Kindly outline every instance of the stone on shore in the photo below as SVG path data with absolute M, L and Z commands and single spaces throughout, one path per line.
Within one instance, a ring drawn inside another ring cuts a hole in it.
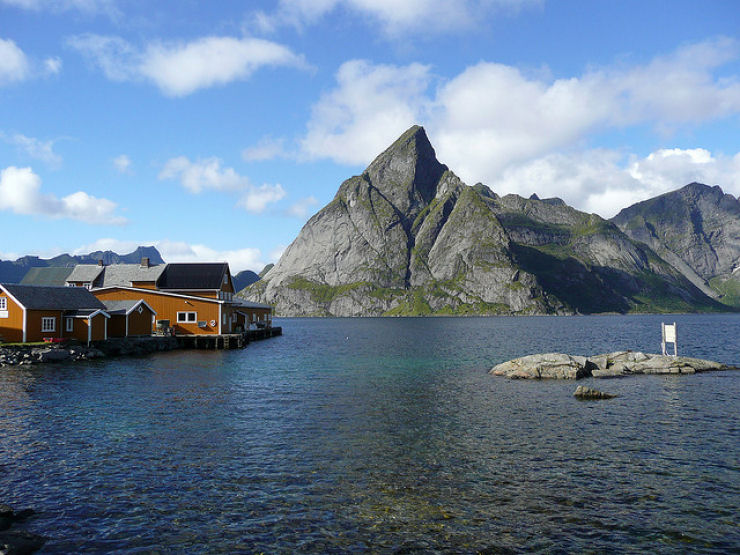
M 505 376 L 512 379 L 579 379 L 590 375 L 586 368 L 586 358 L 559 353 L 548 353 L 531 355 L 511 360 L 495 366 L 490 372 L 492 374 Z
M 32 553 L 39 550 L 46 543 L 46 538 L 23 530 L 11 530 L 10 528 L 17 522 L 25 519 L 34 514 L 33 509 L 26 509 L 18 511 L 13 510 L 10 506 L 4 504 L 0 504 L 0 555 L 23 555 Z
M 643 374 L 692 374 L 701 372 L 733 369 L 733 367 L 717 362 L 687 357 L 675 357 L 631 351 L 619 351 L 589 357 L 575 356 L 559 353 L 535 354 L 515 359 L 499 364 L 490 370 L 490 374 L 503 376 L 513 379 L 580 379 L 585 377 L 604 378 L 612 378 Z
M 611 399 L 616 396 L 594 389 L 583 386 L 578 386 L 574 394 L 575 397 L 581 399 Z

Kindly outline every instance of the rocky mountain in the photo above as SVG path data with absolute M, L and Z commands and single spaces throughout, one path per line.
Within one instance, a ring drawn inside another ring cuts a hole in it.
M 259 275 L 253 271 L 249 270 L 244 270 L 232 276 L 232 280 L 234 287 L 237 292 L 254 283 L 260 279 Z
M 309 220 L 275 266 L 241 294 L 247 299 L 274 304 L 278 315 L 356 316 L 450 314 L 562 314 L 602 312 L 704 310 L 717 310 L 720 306 L 647 246 L 628 237 L 614 224 L 594 215 L 579 212 L 558 199 L 523 198 L 514 194 L 500 197 L 483 185 L 468 186 L 438 160 L 423 128 L 412 127 L 373 161 L 363 173 L 342 183 L 334 199 Z
M 683 274 L 705 293 L 731 306 L 740 306 L 740 201 L 731 195 L 725 194 L 719 186 L 711 187 L 698 183 L 692 183 L 680 189 L 636 204 L 621 211 L 612 221 L 630 237 L 646 244 Z
M 106 265 L 115 264 L 129 264 L 138 263 L 147 256 L 152 264 L 160 264 L 165 262 L 156 248 L 140 246 L 131 253 L 120 255 L 112 251 L 97 251 L 84 255 L 75 255 L 63 254 L 46 260 L 35 256 L 25 256 L 13 261 L 0 261 L 0 283 L 17 283 L 21 281 L 31 267 L 72 267 L 78 264 L 94 264 L 101 259 Z

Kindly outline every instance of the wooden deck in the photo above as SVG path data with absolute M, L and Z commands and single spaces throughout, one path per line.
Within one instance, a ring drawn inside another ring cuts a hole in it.
M 242 333 L 230 334 L 208 335 L 179 335 L 175 336 L 179 346 L 182 348 L 190 348 L 208 350 L 231 349 L 240 349 L 246 347 L 249 342 L 253 341 L 260 340 L 282 335 L 282 327 L 267 328 L 247 331 Z

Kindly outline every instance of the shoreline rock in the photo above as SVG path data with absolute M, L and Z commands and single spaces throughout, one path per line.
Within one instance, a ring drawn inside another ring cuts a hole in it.
M 738 369 L 735 367 L 712 361 L 688 357 L 678 357 L 650 354 L 634 351 L 620 351 L 588 357 L 582 356 L 573 356 L 561 353 L 534 354 L 511 360 L 495 366 L 488 372 L 493 375 L 502 376 L 512 379 L 572 379 L 576 380 L 589 377 L 598 378 L 616 378 L 634 375 L 653 374 L 665 375 L 692 374 L 703 372 Z
M 8 366 L 15 366 L 54 362 L 75 362 L 103 358 L 121 356 L 134 356 L 143 355 L 159 351 L 167 351 L 181 348 L 175 337 L 160 337 L 154 338 L 144 337 L 142 338 L 129 338 L 119 339 L 113 338 L 95 344 L 89 347 L 78 343 L 73 343 L 64 345 L 54 344 L 47 346 L 28 346 L 24 345 L 10 346 L 0 345 L 0 368 Z
M 11 555 L 32 553 L 41 549 L 47 540 L 42 536 L 21 530 L 10 530 L 13 525 L 35 514 L 32 509 L 27 509 L 16 511 L 11 507 L 4 504 L 0 504 L 0 553 Z
M 581 385 L 577 387 L 575 393 L 574 391 L 574 396 L 579 399 L 590 400 L 611 399 L 617 396 L 610 394 L 594 389 L 586 387 Z

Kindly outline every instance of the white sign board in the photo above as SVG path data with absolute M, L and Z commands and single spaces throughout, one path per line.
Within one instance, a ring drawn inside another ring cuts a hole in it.
M 675 324 L 673 325 L 665 325 L 665 343 L 676 343 L 676 328 Z
M 666 353 L 666 343 L 673 343 L 674 347 L 674 352 L 673 356 L 677 356 L 677 327 L 675 322 L 672 324 L 668 324 L 662 323 L 662 353 L 665 357 Z

